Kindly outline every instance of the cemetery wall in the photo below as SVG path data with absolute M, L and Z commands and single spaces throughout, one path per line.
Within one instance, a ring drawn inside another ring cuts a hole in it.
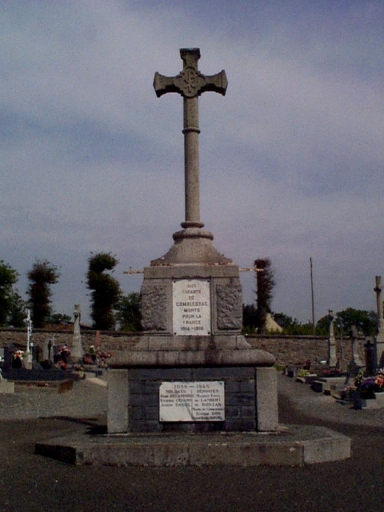
M 274 355 L 276 359 L 276 364 L 281 365 L 289 365 L 302 366 L 308 359 L 311 363 L 312 367 L 318 366 L 321 361 L 327 360 L 328 356 L 328 338 L 315 336 L 299 336 L 277 335 L 268 335 L 264 336 L 247 336 L 247 341 L 255 348 L 268 351 Z M 351 358 L 351 339 L 348 337 L 341 340 L 336 338 L 336 355 L 340 362 L 341 369 L 345 370 Z M 360 337 L 356 342 L 357 351 L 362 361 L 365 361 L 364 347 L 365 339 Z
M 302 365 L 309 359 L 313 367 L 328 357 L 328 339 L 324 337 L 308 336 L 293 336 L 272 334 L 263 336 L 259 335 L 246 336 L 247 341 L 255 348 L 268 351 L 275 356 L 277 365 Z M 101 332 L 99 337 L 101 349 L 108 352 L 114 352 L 135 346 L 141 335 L 115 331 L 117 332 Z M 33 333 L 31 339 L 35 345 L 42 346 L 54 337 L 56 345 L 66 344 L 71 348 L 73 337 L 73 332 L 60 330 L 40 330 L 36 329 Z M 2 329 L 0 331 L 0 347 L 13 343 L 21 347 L 26 347 L 26 334 L 25 329 Z M 336 348 L 337 356 L 342 362 L 342 369 L 345 369 L 351 356 L 351 345 L 349 337 L 342 340 L 336 339 Z M 82 330 L 81 335 L 84 352 L 88 352 L 91 345 L 97 345 L 96 331 L 90 330 Z M 365 340 L 363 338 L 356 340 L 359 356 L 364 362 L 364 346 Z

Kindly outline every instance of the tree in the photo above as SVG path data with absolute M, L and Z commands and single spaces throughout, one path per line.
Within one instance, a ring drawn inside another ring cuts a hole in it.
M 26 311 L 25 313 L 26 306 L 25 302 L 20 295 L 16 289 L 13 293 L 11 307 L 9 316 L 8 320 L 8 324 L 14 327 L 24 327 L 25 325 Z
M 330 323 L 330 319 L 329 315 L 325 315 L 317 321 L 316 326 L 316 334 L 321 335 L 325 335 L 325 336 L 329 335 Z M 336 315 L 334 318 L 335 318 L 336 321 Z M 335 328 L 335 332 L 336 334 L 336 330 Z
M 122 296 L 119 301 L 116 305 L 116 320 L 118 321 L 120 330 L 134 332 L 142 331 L 141 322 L 140 299 L 140 294 L 136 292 L 132 292 L 126 296 Z
M 46 260 L 36 260 L 32 268 L 27 274 L 30 282 L 28 290 L 29 298 L 31 305 L 31 314 L 34 327 L 39 328 L 43 327 L 44 322 L 51 314 L 51 291 L 50 286 L 58 282 L 60 275 L 58 271 L 58 268 Z
M 257 317 L 257 313 L 256 308 L 254 304 L 243 304 L 243 309 L 242 307 L 243 315 L 243 331 L 248 334 L 252 334 L 255 333 Z
M 340 336 L 341 332 L 345 336 L 349 335 L 353 325 L 356 327 L 360 333 L 366 336 L 371 336 L 375 334 L 376 324 L 376 319 L 377 315 L 374 311 L 358 310 L 352 308 L 348 308 L 335 314 L 335 334 Z M 329 334 L 329 316 L 327 315 L 319 319 L 316 326 L 316 334 Z
M 58 325 L 66 325 L 70 322 L 72 321 L 72 317 L 66 314 L 56 313 L 51 314 L 46 320 L 47 324 L 60 326 Z
M 258 328 L 258 332 L 261 334 L 265 334 L 266 330 L 265 326 L 267 313 L 271 313 L 271 305 L 273 297 L 273 289 L 275 285 L 274 276 L 274 272 L 272 268 L 271 261 L 267 257 L 262 259 L 255 259 L 254 265 L 256 272 L 256 280 L 257 288 L 256 292 L 257 296 L 257 315 L 256 324 Z
M 92 253 L 88 260 L 87 285 L 88 289 L 91 290 L 91 317 L 93 321 L 93 325 L 95 329 L 106 330 L 112 329 L 115 324 L 114 308 L 121 296 L 121 290 L 118 281 L 111 276 L 108 272 L 113 271 L 114 267 L 118 264 L 118 260 L 109 253 L 100 252 L 94 255 Z
M 20 318 L 16 318 L 23 309 L 24 304 L 18 292 L 14 290 L 14 285 L 17 281 L 19 276 L 18 272 L 2 260 L 0 260 L 0 326 L 9 325 L 20 326 Z
M 283 330 L 296 324 L 297 324 L 297 320 L 281 312 L 277 313 L 274 313 L 273 316 L 274 319 L 279 326 L 283 328 Z
M 351 329 L 354 324 L 360 333 L 366 336 L 371 336 L 375 334 L 377 314 L 374 311 L 358 310 L 352 308 L 348 308 L 336 314 L 336 325 L 339 331 L 343 330 L 342 331 L 344 335 L 349 335 Z

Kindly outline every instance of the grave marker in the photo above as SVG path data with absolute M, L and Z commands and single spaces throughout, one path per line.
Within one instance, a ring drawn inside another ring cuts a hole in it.
M 375 285 L 374 291 L 376 292 L 377 310 L 377 333 L 375 338 L 376 350 L 376 363 L 378 367 L 384 367 L 384 325 L 383 308 L 382 289 L 381 276 L 376 276 L 375 281 L 376 287 Z
M 83 351 L 81 338 L 80 327 L 81 313 L 81 309 L 80 304 L 74 304 L 74 330 L 72 346 L 71 353 L 71 357 L 73 361 L 77 361 L 82 359 L 83 355 Z
M 334 310 L 329 310 L 329 316 L 328 314 L 329 322 L 329 327 L 328 350 L 328 365 L 332 367 L 336 366 L 337 362 L 336 351 L 336 343 L 334 331 L 334 325 L 335 317 L 333 311 Z

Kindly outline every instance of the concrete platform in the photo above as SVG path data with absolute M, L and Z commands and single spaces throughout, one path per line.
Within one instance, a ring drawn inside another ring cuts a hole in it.
M 148 466 L 155 467 L 198 466 L 240 466 L 244 467 L 259 466 L 299 466 L 348 459 L 351 455 L 351 439 L 326 427 L 290 425 L 282 426 L 279 433 L 223 433 L 186 435 L 163 434 L 121 435 L 86 435 L 52 439 L 35 444 L 35 453 L 75 465 Z
M 10 382 L 4 379 L 2 380 L 0 380 L 0 393 L 9 394 L 13 394 L 15 391 L 15 384 L 14 382 Z

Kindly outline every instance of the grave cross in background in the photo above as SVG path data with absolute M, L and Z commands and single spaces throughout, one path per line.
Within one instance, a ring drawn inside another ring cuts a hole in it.
M 376 286 L 375 286 L 374 290 L 376 294 L 377 306 L 377 331 L 375 339 L 376 343 L 376 361 L 378 366 L 380 367 L 384 366 L 384 326 L 383 307 L 382 292 L 383 288 L 382 285 L 381 276 L 375 276 L 375 282 Z
M 167 77 L 155 72 L 154 83 L 154 88 L 157 96 L 159 97 L 166 93 L 175 92 L 183 95 L 184 109 L 184 127 L 183 131 L 184 137 L 185 165 L 185 220 L 182 224 L 182 228 L 201 228 L 205 225 L 200 221 L 199 173 L 199 147 L 198 136 L 200 132 L 198 122 L 198 96 L 207 91 L 212 91 L 225 95 L 227 86 L 227 79 L 224 69 L 219 73 L 210 76 L 201 74 L 198 70 L 197 64 L 200 57 L 200 49 L 180 49 L 180 55 L 184 63 L 182 72 L 174 77 Z

